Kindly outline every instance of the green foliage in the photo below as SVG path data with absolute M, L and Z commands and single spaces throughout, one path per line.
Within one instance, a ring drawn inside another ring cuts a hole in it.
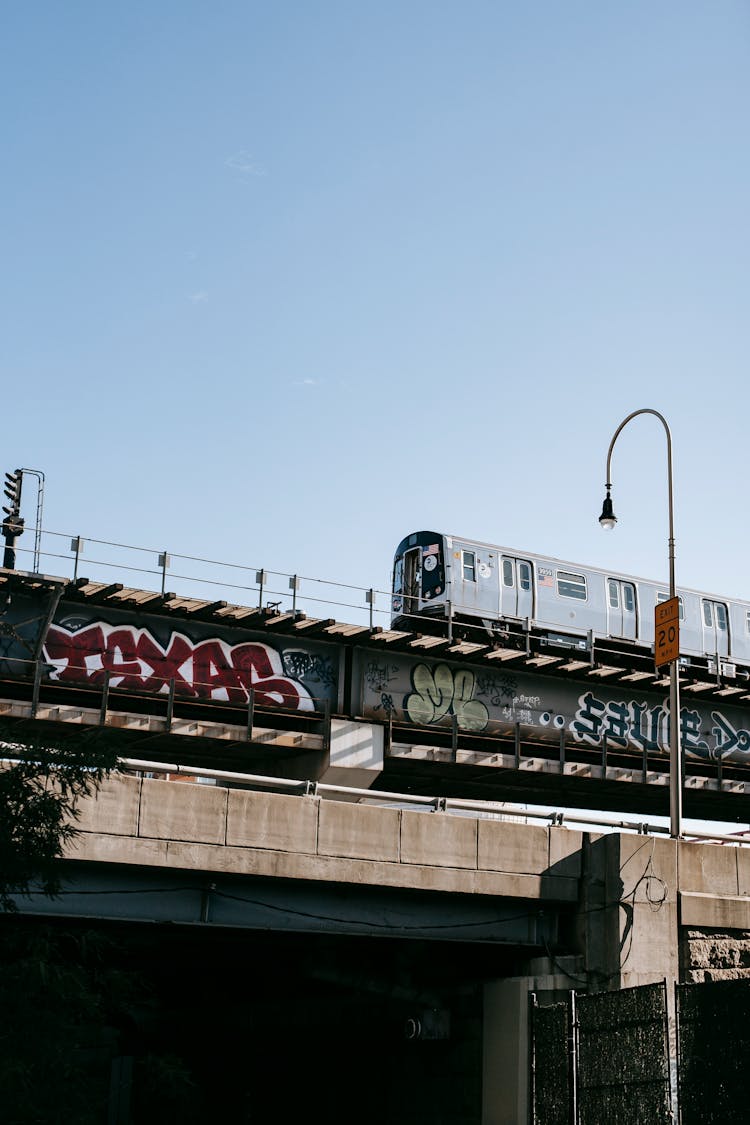
M 103 779 L 116 767 L 117 755 L 104 732 L 78 732 L 76 737 L 61 738 L 6 720 L 0 720 L 0 756 L 7 760 L 0 772 L 0 912 L 16 910 L 15 896 L 28 894 L 31 886 L 52 897 L 60 892 L 59 861 L 69 843 L 77 834 L 78 800 L 97 791 Z

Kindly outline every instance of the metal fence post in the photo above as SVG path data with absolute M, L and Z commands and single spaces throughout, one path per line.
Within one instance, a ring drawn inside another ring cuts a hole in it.
M 575 990 L 571 990 L 569 1006 L 570 1032 L 570 1049 L 569 1053 L 570 1065 L 569 1077 L 570 1081 L 571 1105 L 571 1125 L 578 1125 L 579 1119 L 578 1096 L 578 1070 L 579 1052 L 578 1019 Z

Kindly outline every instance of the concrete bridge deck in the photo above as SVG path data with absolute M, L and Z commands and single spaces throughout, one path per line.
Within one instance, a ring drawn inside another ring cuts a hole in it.
M 578 914 L 580 941 L 577 951 L 595 974 L 599 971 L 591 960 L 603 919 L 590 917 L 591 908 L 611 913 L 616 928 L 629 927 L 632 950 L 619 984 L 643 983 L 643 978 L 678 977 L 679 927 L 700 927 L 750 931 L 750 849 L 619 832 L 602 834 L 517 823 L 496 816 L 464 815 L 389 806 L 370 796 L 364 803 L 195 783 L 126 774 L 111 775 L 97 796 L 81 802 L 78 837 L 70 845 L 67 862 L 72 877 L 80 869 L 112 873 L 112 891 L 124 871 L 200 876 L 202 888 L 225 876 L 321 890 L 333 886 L 439 899 L 443 910 L 450 901 L 450 918 L 443 917 L 444 937 L 456 938 L 468 917 L 476 928 L 470 940 L 513 941 L 533 945 L 564 939 L 549 919 Z M 431 911 L 415 906 L 409 921 L 415 932 L 430 932 Z M 513 904 L 513 917 L 524 925 L 511 929 L 496 908 Z M 653 964 L 638 954 L 640 935 L 648 951 L 661 950 Z M 495 903 L 495 920 L 477 924 L 488 902 Z M 65 900 L 46 909 L 71 909 L 71 899 Z M 32 909 L 43 907 L 45 900 L 35 899 Z M 604 956 L 616 962 L 616 948 Z M 148 916 L 148 909 L 139 905 L 140 917 Z M 248 916 L 238 924 L 254 925 Z

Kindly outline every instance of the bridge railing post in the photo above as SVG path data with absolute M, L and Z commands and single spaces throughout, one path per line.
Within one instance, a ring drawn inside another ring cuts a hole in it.
M 248 691 L 247 722 L 246 727 L 247 741 L 252 743 L 253 737 L 254 716 L 255 696 L 254 687 L 251 685 Z
M 31 709 L 31 717 L 35 718 L 37 714 L 41 687 L 42 671 L 42 660 L 36 659 L 34 669 L 34 678 L 32 698 Z
M 173 676 L 169 682 L 169 689 L 167 703 L 166 728 L 167 732 L 171 731 L 173 721 L 175 693 L 175 680 Z
M 161 592 L 164 596 L 166 588 L 166 572 L 170 565 L 171 561 L 170 556 L 166 550 L 158 555 L 158 565 L 161 569 Z
M 264 568 L 260 570 L 256 571 L 256 582 L 259 587 L 259 594 L 258 609 L 262 611 L 263 605 L 263 595 L 264 587 L 267 577 L 267 573 Z
M 100 725 L 105 725 L 107 716 L 109 696 L 111 673 L 109 669 L 105 670 L 102 686 L 102 694 L 100 708 Z

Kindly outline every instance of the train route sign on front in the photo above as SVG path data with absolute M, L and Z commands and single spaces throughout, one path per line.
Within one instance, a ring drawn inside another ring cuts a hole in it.
M 677 660 L 679 656 L 679 597 L 674 597 L 655 605 L 655 664 L 657 668 Z

